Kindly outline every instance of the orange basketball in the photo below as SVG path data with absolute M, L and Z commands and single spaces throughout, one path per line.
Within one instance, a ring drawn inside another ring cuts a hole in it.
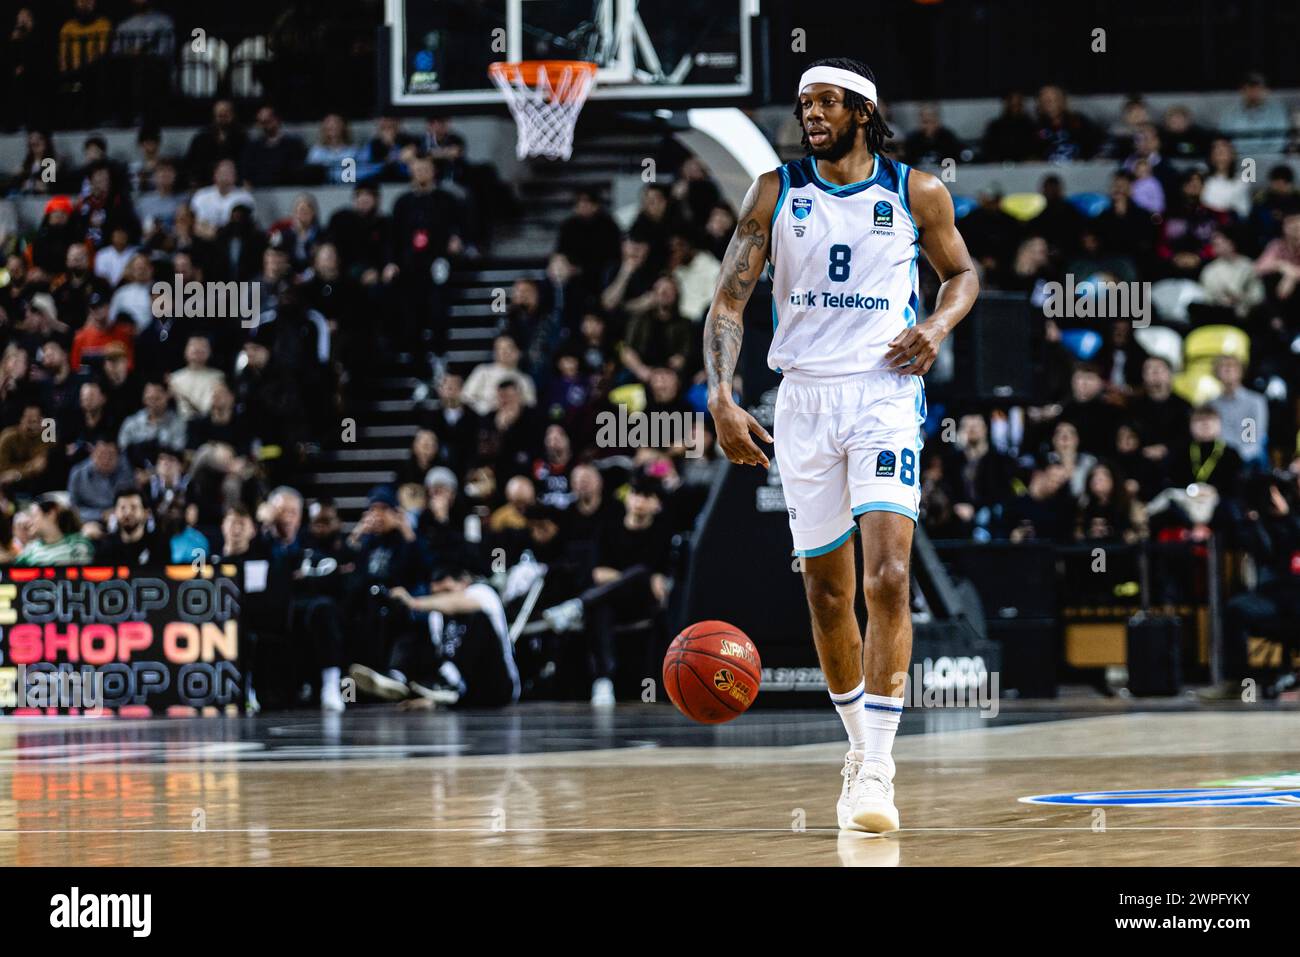
M 722 621 L 704 621 L 689 626 L 674 639 L 666 655 L 663 668 L 664 685 L 673 704 L 686 716 L 696 722 L 710 724 L 727 722 L 745 712 L 757 696 L 761 681 L 761 660 L 755 645 L 742 631 Z

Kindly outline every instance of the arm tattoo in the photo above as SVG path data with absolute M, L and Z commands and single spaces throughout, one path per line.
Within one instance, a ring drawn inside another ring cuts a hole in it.
M 739 316 L 726 312 L 714 310 L 707 316 L 705 332 L 705 362 L 709 395 L 729 395 L 743 336 L 743 325 Z
M 767 240 L 756 219 L 745 219 L 731 241 L 726 258 L 723 288 L 727 295 L 741 300 L 748 296 L 761 271 L 762 265 L 762 249 Z

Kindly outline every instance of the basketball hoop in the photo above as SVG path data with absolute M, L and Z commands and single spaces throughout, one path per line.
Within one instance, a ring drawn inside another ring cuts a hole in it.
M 541 156 L 551 159 L 569 159 L 572 152 L 574 130 L 578 116 L 594 84 L 597 64 L 584 61 L 547 60 L 543 61 L 496 62 L 489 65 L 489 74 L 505 98 L 518 125 L 517 155 L 521 159 L 530 156 Z

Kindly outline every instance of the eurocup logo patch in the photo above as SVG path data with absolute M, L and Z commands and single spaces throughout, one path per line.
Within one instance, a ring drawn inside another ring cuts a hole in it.
M 874 207 L 874 226 L 879 227 L 893 227 L 893 209 L 892 204 L 888 201 L 878 201 Z
M 889 450 L 885 450 L 880 452 L 878 456 L 875 474 L 878 477 L 893 477 L 896 466 L 896 456 L 894 452 Z
M 804 220 L 808 218 L 812 212 L 813 200 L 807 197 L 797 197 L 792 200 L 792 214 L 796 220 Z

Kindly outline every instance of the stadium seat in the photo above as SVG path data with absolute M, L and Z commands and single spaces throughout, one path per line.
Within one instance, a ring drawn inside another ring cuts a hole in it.
M 1089 218 L 1095 218 L 1105 212 L 1111 205 L 1108 197 L 1104 194 L 1096 192 L 1080 192 L 1068 196 L 1068 201 L 1085 216 Z
M 1007 194 L 1001 201 L 1001 210 L 1021 222 L 1028 222 L 1041 214 L 1046 207 L 1046 198 L 1035 191 Z
M 1206 302 L 1207 296 L 1203 288 L 1195 281 L 1188 279 L 1171 279 L 1158 280 L 1152 286 L 1152 300 L 1158 315 L 1166 321 L 1184 324 L 1189 323 L 1188 308 L 1192 303 Z
M 953 199 L 955 218 L 959 220 L 963 218 L 967 215 L 976 207 L 977 203 L 973 198 L 966 196 L 960 196 L 954 195 Z
M 1167 361 L 1176 373 L 1183 368 L 1183 338 L 1177 331 L 1165 326 L 1148 326 L 1141 328 L 1134 328 L 1133 333 L 1135 340 L 1148 354 L 1161 357 Z
M 1233 356 L 1244 364 L 1250 364 L 1250 340 L 1246 332 L 1236 326 L 1224 325 L 1210 325 L 1200 327 L 1191 331 L 1186 338 L 1184 345 L 1185 356 L 1189 367 L 1198 359 L 1212 359 L 1222 356 Z
M 1096 330 L 1072 328 L 1061 330 L 1061 343 L 1080 361 L 1090 361 L 1100 349 L 1103 343 L 1101 335 Z
M 1221 384 L 1213 374 L 1198 368 L 1184 370 L 1173 377 L 1172 391 L 1194 407 L 1198 407 L 1218 397 L 1222 390 Z
M 609 394 L 609 400 L 612 405 L 626 407 L 628 413 L 636 413 L 644 411 L 646 404 L 646 389 L 641 383 L 632 383 L 612 389 Z

